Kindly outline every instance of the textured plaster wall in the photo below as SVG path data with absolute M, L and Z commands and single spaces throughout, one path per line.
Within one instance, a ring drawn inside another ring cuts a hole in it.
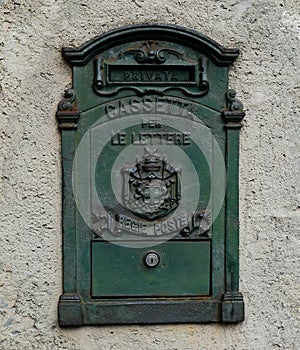
M 299 194 L 299 81 L 300 73 L 299 64 L 300 6 L 298 0 L 228 0 L 224 1 L 204 0 L 88 0 L 1 0 L 0 72 L 1 76 L 0 143 L 0 328 L 0 350 L 37 349 L 107 350 L 112 349 L 220 350 L 236 349 L 240 350 L 299 349 L 299 237 L 300 217 Z M 241 133 L 240 198 L 241 216 L 240 258 L 241 290 L 245 295 L 246 318 L 244 323 L 237 325 L 205 325 L 86 327 L 78 329 L 60 329 L 57 324 L 57 301 L 62 289 L 61 242 L 61 193 L 60 138 L 55 119 L 56 107 L 64 90 L 71 82 L 70 70 L 61 57 L 60 50 L 62 46 L 77 46 L 98 34 L 118 26 L 145 22 L 162 22 L 183 25 L 200 31 L 226 46 L 240 47 L 241 54 L 230 74 L 230 86 L 235 88 L 247 111 L 245 125 Z

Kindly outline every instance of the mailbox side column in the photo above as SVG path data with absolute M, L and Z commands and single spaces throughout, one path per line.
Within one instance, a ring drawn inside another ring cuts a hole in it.
M 239 322 L 244 320 L 244 308 L 243 295 L 239 291 L 239 133 L 242 126 L 241 122 L 245 115 L 242 104 L 239 100 L 235 99 L 236 92 L 233 90 L 229 90 L 226 95 L 229 109 L 223 112 L 223 118 L 225 122 L 226 134 L 226 161 L 227 177 L 226 200 L 226 215 L 225 248 L 225 292 L 223 296 L 222 311 L 222 322 Z
M 60 297 L 58 306 L 59 310 L 59 323 L 61 326 L 68 325 L 82 325 L 81 302 L 81 297 L 77 295 L 76 280 L 77 253 L 76 248 L 76 229 L 75 224 L 76 209 L 72 187 L 72 170 L 75 151 L 75 131 L 77 127 L 77 122 L 79 118 L 79 112 L 76 107 L 76 101 L 75 92 L 70 89 L 65 92 L 64 99 L 58 104 L 57 118 L 62 135 L 62 187 L 63 205 L 62 209 L 63 225 L 63 293 Z

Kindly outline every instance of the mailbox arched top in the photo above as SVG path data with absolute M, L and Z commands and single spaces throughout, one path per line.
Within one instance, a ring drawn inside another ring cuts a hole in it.
M 163 24 L 141 24 L 139 25 L 132 25 L 119 28 L 100 35 L 87 42 L 78 48 L 63 48 L 63 56 L 71 65 L 76 66 L 85 65 L 88 61 L 101 52 L 117 45 L 132 41 L 149 39 L 156 40 L 156 39 L 169 41 L 184 45 L 196 50 L 210 58 L 219 66 L 228 66 L 235 61 L 239 53 L 239 49 L 235 48 L 226 48 L 206 36 L 191 29 L 179 26 Z

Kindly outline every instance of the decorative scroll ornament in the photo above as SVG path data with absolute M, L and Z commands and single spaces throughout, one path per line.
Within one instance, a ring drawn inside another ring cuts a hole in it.
M 72 89 L 67 89 L 64 93 L 64 98 L 62 99 L 58 105 L 58 109 L 56 115 L 59 124 L 59 128 L 62 129 L 68 129 L 72 130 L 77 128 L 77 124 L 79 117 L 79 112 L 77 109 L 77 103 L 75 91 Z
M 242 102 L 235 98 L 236 94 L 236 91 L 232 89 L 229 89 L 226 94 L 227 109 L 222 112 L 222 116 L 226 123 L 224 128 L 231 128 L 233 129 L 242 127 L 242 123 L 241 123 L 245 115 L 245 113 L 243 110 L 243 106 Z
M 191 235 L 191 234 L 196 231 L 197 236 L 209 237 L 209 232 L 211 224 L 211 215 L 210 211 L 206 209 L 207 210 L 204 210 L 198 211 L 193 214 L 192 219 L 189 223 L 189 225 L 185 227 L 181 230 L 180 235 L 183 237 L 187 237 Z
M 120 53 L 120 57 L 121 59 L 125 57 L 126 56 L 133 54 L 136 61 L 136 62 L 141 63 L 148 63 L 152 64 L 154 63 L 161 64 L 165 62 L 166 60 L 166 54 L 168 54 L 168 56 L 174 56 L 178 59 L 183 59 L 183 53 L 173 49 L 167 48 L 155 49 L 153 46 L 153 41 L 148 41 L 143 43 L 144 48 L 138 49 L 131 49 Z
M 73 110 L 74 103 L 76 99 L 76 95 L 74 90 L 72 89 L 66 89 L 64 93 L 64 97 L 60 102 L 58 105 L 58 111 L 65 111 L 69 110 L 69 111 Z
M 137 160 L 137 164 L 131 168 L 123 168 L 123 203 L 125 207 L 137 215 L 148 220 L 152 220 L 163 217 L 176 209 L 179 203 L 181 196 L 179 176 L 180 168 L 172 166 L 161 156 L 157 152 L 157 148 L 153 147 L 146 147 L 141 161 Z
M 233 89 L 229 89 L 226 94 L 227 103 L 228 105 L 228 109 L 231 111 L 240 111 L 243 109 L 243 105 L 241 101 L 235 98 L 236 94 L 236 91 Z

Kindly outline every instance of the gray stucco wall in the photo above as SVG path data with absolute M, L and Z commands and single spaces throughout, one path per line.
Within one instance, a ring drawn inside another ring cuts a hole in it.
M 93 0 L 0 0 L 2 34 L 0 40 L 1 107 L 0 160 L 0 230 L 1 234 L 0 257 L 0 350 L 36 349 L 105 350 L 112 349 L 221 350 L 236 349 L 262 350 L 269 349 L 299 349 L 299 248 L 300 207 L 299 200 L 299 70 L 300 6 L 298 0 L 228 0 L 224 1 L 202 0 L 114 0 L 97 1 Z M 200 31 L 225 46 L 240 47 L 241 54 L 230 74 L 230 87 L 236 89 L 247 113 L 241 135 L 240 196 L 240 263 L 241 287 L 246 303 L 246 318 L 244 323 L 236 325 L 194 325 L 87 327 L 76 329 L 60 329 L 57 324 L 57 302 L 62 289 L 61 240 L 61 193 L 60 138 L 55 119 L 55 110 L 65 88 L 70 86 L 71 71 L 60 55 L 61 46 L 77 46 L 98 34 L 118 26 L 144 22 L 159 22 L 183 25 Z

